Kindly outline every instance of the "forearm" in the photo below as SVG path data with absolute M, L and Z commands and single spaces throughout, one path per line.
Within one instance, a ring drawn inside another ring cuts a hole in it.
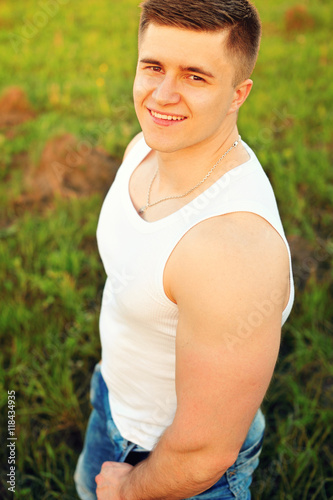
M 207 489 L 220 479 L 228 466 L 222 466 L 209 455 L 209 448 L 205 448 L 194 450 L 182 450 L 172 445 L 172 440 L 170 441 L 168 429 L 161 439 L 156 447 L 147 460 L 142 462 L 132 469 L 126 478 L 121 489 L 121 498 L 125 500 L 179 500 L 193 496 Z

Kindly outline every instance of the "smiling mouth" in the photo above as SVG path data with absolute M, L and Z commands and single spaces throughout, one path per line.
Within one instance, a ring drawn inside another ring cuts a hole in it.
M 156 118 L 165 120 L 170 121 L 182 121 L 186 119 L 186 117 L 184 116 L 171 115 L 163 114 L 156 112 L 150 109 L 149 110 L 150 114 L 154 117 Z

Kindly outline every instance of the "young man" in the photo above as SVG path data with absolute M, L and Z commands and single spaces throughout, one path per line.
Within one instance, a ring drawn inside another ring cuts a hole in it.
M 250 76 L 256 61 L 260 37 L 260 22 L 255 8 L 246 0 L 148 0 L 143 4 L 139 36 L 139 55 L 134 88 L 134 104 L 143 131 L 128 146 L 123 163 L 103 205 L 97 232 L 99 248 L 107 275 L 100 320 L 102 359 L 92 377 L 91 397 L 94 408 L 89 423 L 84 449 L 80 457 L 75 477 L 80 498 L 107 500 L 248 499 L 252 473 L 257 466 L 263 438 L 264 420 L 260 406 L 271 379 L 279 350 L 281 327 L 292 308 L 293 290 L 290 255 L 271 186 L 253 152 L 240 138 L 237 127 L 237 114 L 252 89 Z

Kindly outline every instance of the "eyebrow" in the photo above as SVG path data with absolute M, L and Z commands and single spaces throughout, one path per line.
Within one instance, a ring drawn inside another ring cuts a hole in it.
M 215 78 L 213 74 L 203 68 L 191 66 L 183 67 L 185 66 L 179 66 L 179 69 L 184 72 L 191 72 L 199 74 L 206 76 L 210 78 Z M 138 62 L 145 64 L 150 64 L 163 67 L 163 65 L 160 61 L 153 59 L 147 58 L 143 58 Z

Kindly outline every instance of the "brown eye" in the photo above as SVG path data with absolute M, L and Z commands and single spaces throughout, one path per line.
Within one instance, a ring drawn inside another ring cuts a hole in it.
M 190 77 L 189 78 L 194 81 L 200 81 L 204 82 L 204 79 L 196 75 L 190 75 Z

